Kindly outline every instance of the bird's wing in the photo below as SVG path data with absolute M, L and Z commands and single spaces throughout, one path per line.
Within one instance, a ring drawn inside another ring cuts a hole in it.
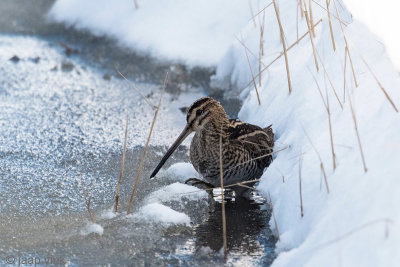
M 248 150 L 252 154 L 255 159 L 261 157 L 260 163 L 265 164 L 270 161 L 271 156 L 267 156 L 264 158 L 261 156 L 272 154 L 274 143 L 274 134 L 271 125 L 265 128 L 264 129 L 260 127 L 255 125 L 242 122 L 238 120 L 230 120 L 230 125 L 228 130 L 231 142 L 238 142 Z

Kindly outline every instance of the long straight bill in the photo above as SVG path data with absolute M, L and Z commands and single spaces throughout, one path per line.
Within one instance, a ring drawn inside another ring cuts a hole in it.
M 179 136 L 168 150 L 155 169 L 151 175 L 150 178 L 153 178 L 158 172 L 167 160 L 176 149 L 185 139 L 192 131 L 188 126 L 187 124 Z

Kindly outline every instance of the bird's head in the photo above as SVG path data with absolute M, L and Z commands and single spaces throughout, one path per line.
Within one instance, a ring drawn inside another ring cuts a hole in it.
M 198 132 L 204 129 L 208 130 L 211 129 L 216 130 L 220 129 L 221 125 L 229 122 L 228 117 L 224 109 L 221 104 L 217 101 L 210 97 L 204 97 L 195 101 L 188 109 L 186 118 L 187 122 L 186 126 L 178 137 L 168 150 L 160 162 L 151 175 L 150 178 L 154 177 L 158 172 L 167 160 L 176 149 L 186 138 L 189 135 L 193 132 Z

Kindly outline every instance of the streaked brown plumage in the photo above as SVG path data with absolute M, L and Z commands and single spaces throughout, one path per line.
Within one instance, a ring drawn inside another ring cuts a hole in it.
M 199 99 L 192 104 L 188 110 L 187 115 L 187 124 L 183 131 L 162 159 L 150 177 L 154 177 L 165 162 L 174 151 L 190 133 L 195 132 L 190 149 L 190 158 L 194 167 L 203 177 L 205 181 L 215 187 L 220 186 L 220 164 L 219 162 L 220 136 L 222 136 L 222 149 L 223 153 L 222 158 L 224 185 L 228 185 L 236 183 L 260 178 L 265 168 L 271 163 L 272 159 L 271 153 L 273 149 L 274 141 L 274 135 L 271 126 L 263 128 L 236 120 L 229 119 L 224 109 L 219 102 L 209 97 L 205 97 Z M 247 189 L 242 187 L 234 187 L 236 195 L 243 195 Z

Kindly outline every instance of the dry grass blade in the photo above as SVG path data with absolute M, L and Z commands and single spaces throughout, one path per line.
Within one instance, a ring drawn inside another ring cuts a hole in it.
M 305 2 L 302 0 L 300 1 L 303 1 L 304 8 L 304 12 L 308 29 L 309 37 L 310 35 L 310 40 L 312 47 L 315 64 L 317 72 L 319 71 L 318 61 L 317 59 L 315 46 L 314 44 L 312 31 L 313 27 L 311 27 L 311 25 L 310 21 L 309 16 Z
M 304 16 L 304 11 L 302 7 L 301 0 L 298 0 L 298 7 L 300 8 L 301 18 L 305 17 Z
M 345 26 L 347 27 L 349 23 L 348 23 L 344 21 L 340 18 L 333 14 L 331 14 L 332 16 L 333 17 L 340 22 Z M 316 4 L 322 9 L 328 12 L 328 10 L 323 6 L 321 4 L 314 0 L 311 0 Z
M 320 154 L 316 148 L 311 140 L 311 139 L 305 130 L 303 126 L 302 127 L 303 131 L 308 140 L 311 145 L 313 149 L 317 155 L 320 161 L 320 167 L 323 174 L 326 187 L 327 193 L 329 193 L 330 192 L 327 180 L 327 178 L 323 162 Z
M 256 92 L 257 98 L 259 105 L 261 105 L 260 99 L 258 91 L 257 86 L 253 72 L 250 61 L 248 55 L 247 50 L 245 47 L 245 52 L 249 67 L 252 78 L 252 81 Z
M 114 212 L 117 212 L 118 210 L 119 195 L 120 191 L 120 187 L 122 180 L 124 169 L 125 160 L 126 152 L 127 141 L 128 127 L 129 118 L 127 115 L 126 120 L 126 125 L 125 129 L 124 142 L 122 159 L 120 173 L 117 188 L 115 199 Z
M 80 173 L 81 180 L 81 184 L 83 191 L 83 193 L 87 210 L 88 212 L 89 218 L 92 223 L 96 223 L 95 222 L 94 216 L 91 210 L 91 198 L 92 197 L 88 196 L 86 188 L 84 184 L 82 175 Z
M 303 39 L 309 34 L 308 30 L 307 32 L 303 34 L 300 38 L 287 48 L 287 52 L 288 51 L 295 46 Z M 282 53 L 273 60 L 267 65 L 263 68 L 261 72 L 264 72 L 266 70 L 274 63 L 284 55 L 283 51 Z M 251 80 L 244 88 L 241 89 L 244 89 L 250 86 L 252 82 Z M 314 28 L 319 24 L 322 20 L 319 20 L 314 26 Z M 258 78 L 258 75 L 256 75 L 255 78 Z M 254 53 L 253 56 L 255 56 Z M 241 42 L 240 40 L 239 42 Z M 250 50 L 249 52 L 251 52 Z
M 127 213 L 130 214 L 133 203 L 133 199 L 136 191 L 140 176 L 142 168 L 143 168 L 144 161 L 148 148 L 148 147 L 152 133 L 157 117 L 161 105 L 162 97 L 163 97 L 168 79 L 169 73 L 167 72 L 164 82 L 162 93 L 161 93 L 158 105 L 155 111 L 152 123 L 150 129 L 149 133 L 143 152 L 140 162 L 135 181 L 130 198 L 128 209 Z
M 152 104 L 148 99 L 147 97 L 143 95 L 137 87 L 131 82 L 117 69 L 116 70 L 121 77 L 128 82 L 135 91 L 140 95 L 153 110 L 156 110 L 157 107 Z
M 302 194 L 302 190 L 301 173 L 301 169 L 302 161 L 300 156 L 299 161 L 299 185 L 300 201 L 300 205 L 301 217 L 304 217 L 303 203 Z
M 333 137 L 332 126 L 331 114 L 330 109 L 329 100 L 326 83 L 325 85 L 325 89 L 326 101 L 325 101 L 320 87 L 315 77 L 309 69 L 308 69 L 312 76 L 316 84 L 322 100 L 328 115 L 329 127 L 330 136 L 331 148 L 332 158 L 333 164 L 333 168 L 335 171 L 336 167 L 336 157 L 334 147 Z
M 220 175 L 220 181 L 222 196 L 222 204 L 221 202 L 222 208 L 222 221 L 223 237 L 224 255 L 226 258 L 227 254 L 227 243 L 226 224 L 225 204 L 224 197 L 224 193 L 223 174 L 222 153 L 222 134 L 220 135 L 219 144 L 219 155 Z M 221 130 L 222 132 L 222 127 Z
M 327 11 L 328 15 L 329 25 L 330 29 L 331 39 L 334 52 L 336 49 L 334 37 L 332 25 L 331 18 L 330 10 L 329 5 L 330 0 L 326 0 Z
M 312 11 L 312 7 L 311 0 L 309 0 L 309 7 L 310 23 L 311 27 L 313 36 L 314 38 L 316 37 L 314 27 L 313 28 L 314 23 Z
M 273 217 L 275 228 L 277 233 L 278 241 L 280 241 L 280 234 L 276 218 L 274 212 L 274 208 L 273 206 L 271 197 L 269 192 L 268 191 L 269 201 L 269 205 L 271 209 L 271 212 Z
M 259 52 L 259 87 L 263 86 L 262 85 L 261 83 L 262 78 L 261 74 L 262 68 L 262 57 L 264 54 L 263 41 L 265 18 L 265 11 L 263 14 L 263 20 L 259 22 L 260 26 L 260 35 Z
M 249 19 L 249 21 L 254 20 L 256 16 L 257 16 L 264 11 L 270 6 L 273 4 L 272 2 L 266 6 L 262 9 Z
M 252 52 L 246 45 L 245 43 L 236 36 L 235 35 L 236 40 L 246 49 L 249 54 L 250 54 L 255 58 L 260 61 L 261 61 L 262 64 L 265 68 L 265 65 L 260 58 L 261 57 L 259 57 Z M 249 86 L 252 82 L 251 80 L 250 83 L 248 84 Z M 257 78 L 260 75 L 256 75 Z
M 346 76 L 347 60 L 347 47 L 345 47 L 345 52 L 344 67 L 344 85 L 343 89 L 344 87 L 343 94 L 343 103 L 345 103 L 346 89 Z
M 323 63 L 322 59 L 319 54 L 318 51 L 316 51 L 319 59 L 323 67 L 324 72 L 326 76 L 327 77 L 332 89 L 337 100 L 341 108 L 342 110 L 343 108 L 343 106 L 336 91 L 334 86 L 330 78 L 325 66 L 324 61 Z
M 362 160 L 364 171 L 365 172 L 369 171 L 368 170 L 366 164 L 364 155 L 363 151 L 359 134 L 357 122 L 355 112 L 352 103 L 351 96 L 349 90 L 347 90 L 349 102 L 353 120 L 355 130 L 359 147 L 360 152 Z
M 273 3 L 280 31 L 280 35 L 283 48 L 284 58 L 285 58 L 285 62 L 287 77 L 289 92 L 289 94 L 291 94 L 292 88 L 290 76 L 290 72 L 289 67 L 287 52 L 286 44 L 285 40 L 284 33 L 280 18 L 279 11 L 278 6 L 277 8 L 276 0 L 273 0 Z M 309 30 L 310 32 L 310 27 Z
M 389 101 L 393 108 L 397 113 L 399 112 L 395 104 L 389 95 L 386 90 L 380 82 L 371 68 L 362 55 L 360 53 L 360 56 L 363 62 L 366 66 L 369 71 L 374 78 L 380 88 L 384 94 L 388 101 Z
M 248 0 L 249 7 L 252 18 L 249 20 L 253 20 L 254 26 L 255 28 L 256 26 L 255 15 L 252 14 L 254 14 L 253 9 L 251 3 L 251 2 L 252 1 Z
M 347 38 L 344 31 L 343 27 L 342 22 L 340 19 L 339 22 L 342 34 L 347 48 L 347 52 L 348 54 L 351 67 L 354 81 L 356 87 L 358 87 L 357 79 L 356 78 L 353 64 L 352 59 L 351 57 L 348 43 Z M 334 0 L 333 0 L 335 8 L 336 13 L 339 18 L 340 18 L 340 16 L 336 5 L 336 1 Z

